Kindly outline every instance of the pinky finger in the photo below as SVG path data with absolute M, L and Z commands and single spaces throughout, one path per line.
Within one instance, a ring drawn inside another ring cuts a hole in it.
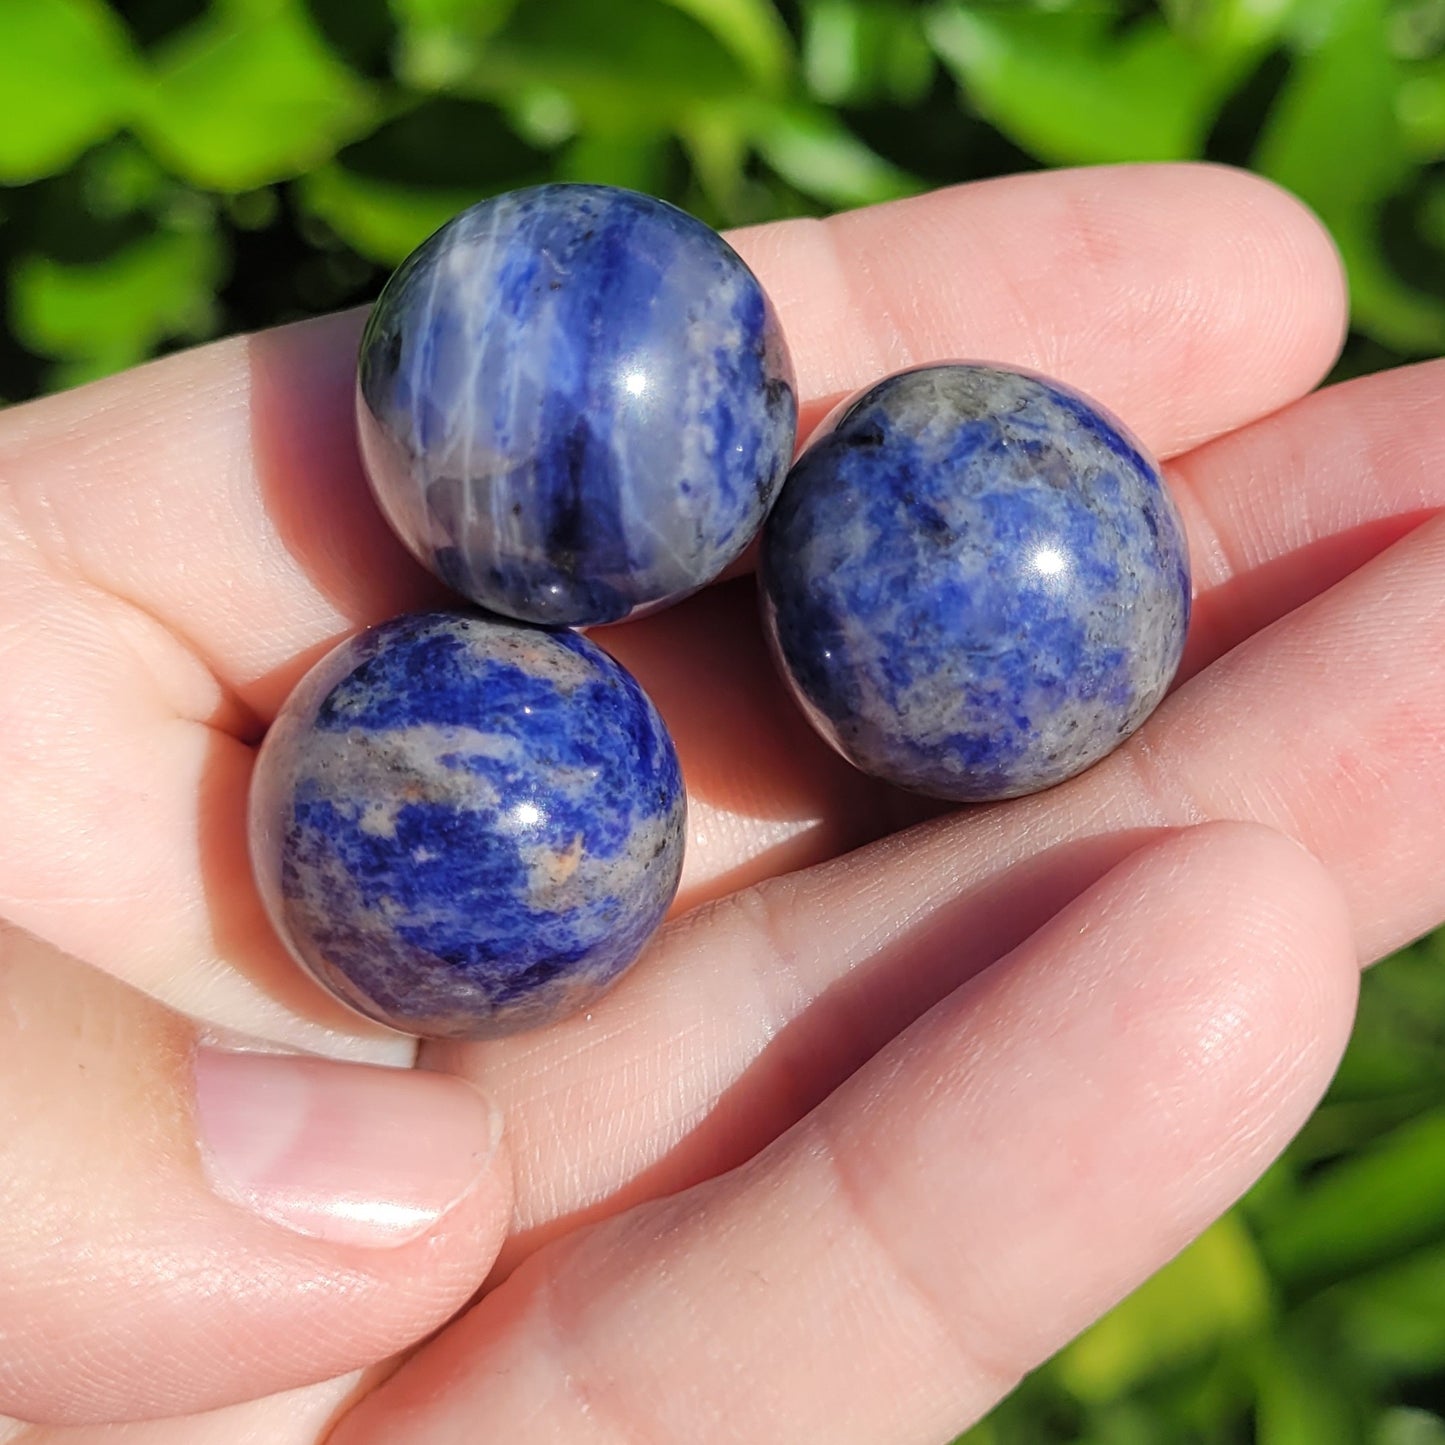
M 1327 1083 L 1349 1030 L 1357 973 L 1348 920 L 1334 884 L 1309 855 L 1269 830 L 1231 822 L 1182 831 L 1135 854 L 1005 959 L 940 1003 L 771 1148 L 732 1174 L 611 1220 L 540 1253 L 356 1410 L 332 1445 L 462 1445 L 482 1427 L 499 1438 L 591 1443 L 688 1439 L 707 1445 L 827 1440 L 837 1445 L 935 1445 L 986 1412 L 1012 1385 L 1177 1251 L 1244 1191 L 1302 1122 Z

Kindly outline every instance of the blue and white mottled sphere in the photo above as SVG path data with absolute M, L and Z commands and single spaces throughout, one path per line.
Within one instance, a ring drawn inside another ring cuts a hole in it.
M 819 732 L 860 769 L 904 787 L 959 802 L 1010 798 L 1050 787 L 1090 767 L 1135 730 L 1160 701 L 1180 662 L 1190 610 L 1190 573 L 1181 522 L 1157 467 L 1118 421 L 1073 390 L 1039 376 L 990 366 L 958 363 L 914 369 L 881 381 L 838 409 L 794 466 L 764 533 L 760 572 L 766 623 L 785 677 Z
M 771 506 L 792 457 L 798 415 L 791 363 L 773 309 L 754 275 L 721 237 L 685 212 L 638 193 L 599 185 L 562 184 L 508 193 L 469 208 L 430 238 L 396 271 L 374 307 L 361 345 L 357 418 L 363 457 L 375 496 L 392 526 L 416 556 L 455 589 L 495 613 L 553 625 L 605 624 L 679 598 L 708 583 L 747 547 Z
M 538 1025 L 588 1004 L 634 960 L 665 913 L 678 885 L 684 846 L 685 800 L 674 745 L 649 699 L 627 672 L 586 638 L 472 615 L 434 613 L 397 618 L 340 645 L 310 671 L 289 698 L 262 746 L 251 792 L 251 848 L 257 879 L 272 922 L 297 959 L 325 986 L 359 1012 L 405 1032 L 445 1038 L 483 1038 Z

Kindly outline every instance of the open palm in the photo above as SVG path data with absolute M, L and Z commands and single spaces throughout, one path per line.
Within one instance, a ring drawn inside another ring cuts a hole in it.
M 1123 751 L 1050 794 L 946 815 L 851 772 L 805 729 L 769 672 L 746 578 L 598 638 L 639 675 L 675 731 L 691 795 L 689 854 L 677 915 L 622 984 L 587 1016 L 505 1042 L 421 1048 L 342 1013 L 287 961 L 261 916 L 244 857 L 244 801 L 255 744 L 293 681 L 340 634 L 438 598 L 369 506 L 350 435 L 355 316 L 229 341 L 0 416 L 0 915 L 0 1401 L 2 1445 L 448 1445 L 457 1441 L 937 1443 L 962 1427 L 1226 1209 L 1283 1146 L 1322 1092 L 1349 1031 L 1357 968 L 1445 918 L 1445 521 L 1445 364 L 1426 365 L 1306 395 L 1332 363 L 1344 323 L 1344 294 L 1330 242 L 1295 202 L 1252 177 L 1209 167 L 1138 167 L 1019 176 L 818 222 L 787 222 L 734 237 L 778 304 L 798 369 L 806 429 L 840 395 L 907 363 L 963 357 L 1029 365 L 1097 395 L 1162 455 L 1192 541 L 1198 603 L 1181 686 Z M 216 1051 L 261 1046 L 323 1056 L 307 1063 Z

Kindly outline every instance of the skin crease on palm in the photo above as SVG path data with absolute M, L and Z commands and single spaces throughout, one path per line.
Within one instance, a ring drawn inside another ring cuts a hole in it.
M 1311 391 L 1333 363 L 1344 325 L 1344 291 L 1331 243 L 1299 204 L 1255 178 L 1215 168 L 1166 166 L 1051 173 L 989 182 L 837 218 L 757 228 L 734 238 L 778 304 L 798 368 L 807 429 L 843 394 L 899 366 L 958 357 L 1019 364 L 1067 379 L 1121 414 L 1163 458 L 1190 534 L 1198 602 L 1181 684 L 1116 756 L 1050 794 L 948 814 L 852 775 L 795 717 L 768 671 L 745 578 L 601 637 L 653 694 L 679 740 L 693 816 L 678 913 L 631 975 L 587 1016 L 497 1044 L 414 1048 L 338 1011 L 288 965 L 263 923 L 245 867 L 243 801 L 255 743 L 292 682 L 339 635 L 437 596 L 365 504 L 349 428 L 355 316 L 226 342 L 0 416 L 0 962 L 0 1406 L 0 1445 L 452 1445 L 466 1440 L 937 1443 L 964 1426 L 1226 1209 L 1283 1147 L 1324 1090 L 1350 1027 L 1358 969 L 1445 918 L 1445 362 Z M 288 1228 L 209 1187 L 192 1080 L 197 1044 L 312 1052 L 334 1092 L 369 1109 L 299 1120 L 293 1153 L 369 1147 L 379 1188 L 455 1166 L 442 1122 L 401 1137 L 367 1127 L 401 1097 L 469 1128 L 492 1099 L 502 1131 L 427 1228 L 384 1246 Z

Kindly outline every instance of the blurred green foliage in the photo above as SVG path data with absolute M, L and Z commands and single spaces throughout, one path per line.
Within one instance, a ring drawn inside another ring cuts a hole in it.
M 1328 221 L 1350 268 L 1354 328 L 1343 371 L 1445 351 L 1445 0 L 791 0 L 6 0 L 0 0 L 0 258 L 7 316 L 0 332 L 0 395 L 14 400 L 128 365 L 162 349 L 369 298 L 394 263 L 449 215 L 483 194 L 550 177 L 633 184 L 726 225 L 868 203 L 946 183 L 1033 166 L 1202 156 L 1253 166 L 1297 191 Z M 1236 1211 L 968 1435 L 969 1445 L 1445 1445 L 1445 937 L 1416 946 L 1367 978 L 1359 1027 L 1332 1093 L 1288 1155 Z
M 960 1445 L 1371 1445 L 1445 1445 L 1445 938 L 1444 934 L 1415 945 L 1365 976 L 1356 1031 L 1329 1095 L 1286 1155 L 1236 1210 L 1036 1375 Z
M 0 0 L 0 254 L 8 317 L 0 342 L 0 397 L 19 398 L 129 364 L 163 348 L 364 299 L 417 240 L 478 195 L 548 177 L 583 177 L 633 185 L 670 197 L 719 225 L 845 207 L 1023 166 L 1206 156 L 1255 166 L 1301 193 L 1330 224 L 1350 265 L 1355 311 L 1354 369 L 1445 347 L 1445 0 L 865 0 L 135 0 Z

